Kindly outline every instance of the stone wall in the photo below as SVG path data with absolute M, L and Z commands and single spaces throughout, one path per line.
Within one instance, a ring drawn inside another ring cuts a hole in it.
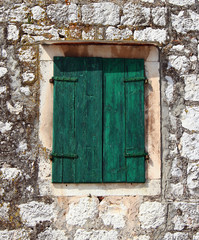
M 199 190 L 199 127 L 198 123 L 199 115 L 199 81 L 198 77 L 199 27 L 199 6 L 197 0 L 114 0 L 110 1 L 74 0 L 69 1 L 55 0 L 18 0 L 12 1 L 0 0 L 0 98 L 1 104 L 0 125 L 1 139 L 0 162 L 0 239 L 4 240 L 23 239 L 31 239 L 84 240 L 88 239 L 119 240 L 180 240 L 199 240 L 199 208 L 198 204 Z M 48 156 L 50 150 L 43 147 L 38 135 L 39 129 L 40 79 L 39 54 L 39 43 L 45 40 L 113 40 L 144 41 L 156 44 L 160 48 L 161 72 L 161 115 L 162 151 L 162 185 L 161 194 L 153 196 L 106 196 L 56 197 L 46 191 L 44 185 L 40 189 L 40 182 L 45 178 L 50 178 L 51 171 Z M 42 169 L 38 168 L 42 161 Z

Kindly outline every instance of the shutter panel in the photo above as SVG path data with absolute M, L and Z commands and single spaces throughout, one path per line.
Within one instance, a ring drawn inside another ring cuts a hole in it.
M 54 157 L 53 164 L 53 182 L 102 182 L 102 80 L 102 66 L 101 59 L 97 58 L 72 58 L 54 57 L 55 66 L 54 71 L 55 78 L 54 91 L 54 95 L 53 144 L 53 153 L 59 155 L 59 157 Z
M 127 182 L 145 182 L 145 155 L 144 157 L 145 152 L 144 117 L 144 78 L 145 80 L 144 71 L 144 59 L 125 59 L 125 107 L 126 123 L 125 122 L 126 129 L 125 131 L 126 153 L 125 152 L 126 157 L 127 177 Z
M 124 82 L 124 59 L 103 59 L 103 63 L 104 85 L 103 89 L 104 91 L 103 98 L 104 102 L 103 123 L 103 182 L 126 182 L 126 167 L 124 154 L 125 150 L 125 111 Z

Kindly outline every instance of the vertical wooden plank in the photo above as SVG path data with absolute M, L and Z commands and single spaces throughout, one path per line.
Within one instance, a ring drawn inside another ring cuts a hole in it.
M 103 115 L 104 113 L 103 122 L 103 178 L 103 182 L 126 182 L 126 169 L 124 153 L 125 149 L 125 108 L 124 99 L 125 101 L 124 92 L 124 59 L 103 59 L 103 63 L 104 85 L 103 89 L 104 91 L 104 108 Z
M 76 161 L 76 182 L 92 182 L 90 183 L 98 182 L 102 182 L 102 64 L 100 58 L 81 58 L 78 64 L 83 69 L 78 74 L 78 82 L 76 104 L 76 133 L 77 145 L 78 161 Z
M 125 103 L 126 115 L 126 131 L 125 129 L 126 137 L 126 154 L 136 154 L 143 153 L 143 155 L 145 151 L 144 120 L 144 81 L 135 81 L 131 82 L 125 82 L 125 99 L 126 105 Z M 127 174 L 127 182 L 145 182 L 145 156 L 141 157 L 130 157 L 126 158 Z M 144 77 L 144 59 L 125 59 L 125 79 L 128 78 Z
M 61 153 L 68 154 L 77 154 L 79 158 L 66 158 L 60 159 L 60 165 L 62 163 L 62 175 L 63 173 L 62 182 L 74 182 L 78 183 L 83 182 L 102 182 L 102 68 L 101 59 L 97 58 L 70 58 L 58 57 L 56 65 L 59 71 L 55 71 L 56 76 L 64 76 L 68 78 L 77 78 L 77 82 L 56 82 L 55 87 L 56 89 L 56 85 L 60 95 L 60 101 L 55 103 L 59 105 L 60 112 L 54 115 L 58 115 L 62 122 L 58 127 L 54 123 L 55 132 L 58 132 L 62 139 L 57 144 Z M 58 161 L 56 158 L 54 164 L 54 169 L 57 169 Z M 53 141 L 57 141 L 56 135 Z
M 74 119 L 75 113 L 74 114 L 75 107 L 74 109 L 75 99 L 75 83 L 69 82 L 63 82 L 55 81 L 54 86 L 54 99 L 53 122 L 53 153 L 60 155 L 69 155 L 75 153 L 75 132 Z M 75 165 L 74 163 L 75 159 L 67 158 L 55 157 L 53 161 L 53 182 L 75 182 Z M 63 76 L 62 69 L 64 63 L 62 58 L 55 58 L 54 61 L 55 62 L 54 73 L 55 76 Z

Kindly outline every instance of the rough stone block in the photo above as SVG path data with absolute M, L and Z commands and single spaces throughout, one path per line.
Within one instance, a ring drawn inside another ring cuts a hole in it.
M 49 239 L 50 240 L 50 239 L 55 240 L 68 240 L 68 237 L 66 237 L 64 231 L 60 230 L 54 230 L 51 228 L 47 228 L 45 231 L 38 234 L 38 240 L 45 240 Z
M 22 176 L 22 174 L 20 170 L 16 168 L 1 168 L 0 170 L 2 174 L 1 173 L 1 178 L 4 180 L 11 182 L 12 180 Z
M 55 217 L 55 213 L 54 206 L 49 204 L 45 204 L 44 202 L 39 202 L 33 201 L 28 203 L 19 205 L 20 213 L 21 218 L 25 225 L 30 226 L 35 226 L 37 223 L 45 221 L 50 221 Z
M 166 233 L 163 239 L 164 240 L 189 240 L 190 238 L 189 239 L 188 233 Z
M 171 170 L 170 173 L 171 171 L 171 176 L 180 178 L 181 176 L 182 178 L 182 165 L 181 161 L 176 158 L 174 158 L 172 164 Z
M 198 216 L 199 216 L 198 204 L 196 203 L 188 203 L 183 202 L 179 203 L 174 203 L 170 205 L 169 210 L 169 216 L 168 216 L 173 224 L 174 225 L 170 228 L 173 230 L 177 230 L 179 231 L 187 229 L 198 228 L 199 226 Z
M 11 22 L 23 22 L 29 20 L 27 19 L 28 17 L 28 12 L 29 10 L 27 6 L 23 3 L 21 4 L 15 4 L 13 8 L 12 8 L 8 14 L 8 17 Z
M 132 31 L 129 29 L 128 28 L 124 29 L 120 29 L 113 27 L 111 27 L 111 26 L 107 28 L 106 33 L 106 39 L 109 40 L 121 40 L 130 38 L 132 35 Z
M 116 240 L 118 239 L 118 235 L 117 231 L 112 230 L 108 231 L 104 230 L 94 230 L 89 232 L 82 229 L 80 229 L 76 231 L 74 238 L 74 240 L 94 240 L 98 239 L 103 240 Z
M 199 180 L 198 182 L 199 176 L 199 161 L 198 161 L 194 163 L 190 163 L 188 164 L 187 173 L 187 186 L 191 195 L 194 197 L 198 198 L 199 196 Z
M 143 30 L 136 30 L 134 33 L 134 39 L 140 41 L 151 41 L 155 42 L 164 43 L 166 42 L 167 34 L 166 30 L 164 29 L 153 29 L 149 27 Z
M 181 138 L 181 142 L 180 140 L 182 146 L 181 155 L 190 159 L 191 160 L 197 160 L 199 155 L 199 143 L 198 145 L 199 139 L 199 134 L 196 133 L 190 134 L 184 132 Z
M 1 223 L 3 221 L 9 220 L 9 213 L 8 215 L 9 208 L 9 204 L 8 203 L 4 203 L 0 205 L 0 219 Z
M 111 25 L 115 25 L 119 24 L 120 20 L 120 7 L 114 3 L 108 2 L 101 3 L 96 3 L 85 5 L 82 6 L 82 22 L 86 24 L 90 24 Z
M 174 86 L 173 79 L 169 76 L 165 76 L 165 78 L 167 81 L 167 87 L 165 92 L 168 103 L 172 101 L 173 97 L 173 92 L 174 88 L 173 84 Z
M 78 18 L 78 9 L 76 4 L 71 3 L 70 5 L 63 4 L 57 3 L 59 4 L 52 4 L 47 7 L 47 11 L 46 12 L 49 18 L 54 22 L 65 23 L 63 24 L 73 23 L 77 22 Z
M 124 5 L 123 11 L 123 15 L 121 18 L 121 24 L 125 25 L 140 26 L 145 26 L 149 24 L 150 18 L 150 8 L 142 7 L 144 6 L 135 5 L 131 3 L 128 3 Z
M 199 232 L 197 233 L 193 236 L 193 240 L 199 240 Z
M 17 240 L 21 239 L 26 240 L 30 240 L 30 232 L 23 230 L 17 229 L 19 230 L 10 230 L 10 231 L 8 230 L 0 231 L 0 239 L 3 240 Z
M 139 211 L 139 215 L 138 216 L 141 223 L 141 227 L 145 229 L 154 228 L 158 227 L 159 226 L 164 223 L 165 223 L 166 217 L 166 206 L 162 204 L 159 202 L 143 202 L 145 203 L 141 204 Z
M 45 14 L 45 10 L 39 6 L 36 6 L 31 9 L 32 15 L 34 20 L 39 20 L 43 18 L 44 18 Z
M 125 216 L 127 213 L 127 208 L 123 204 L 117 205 L 119 204 L 112 204 L 109 206 L 106 205 L 108 204 L 104 201 L 101 205 L 101 207 L 104 207 L 104 209 L 100 214 L 99 216 L 101 217 L 105 225 L 108 226 L 112 225 L 114 229 L 116 229 L 123 228 L 125 225 Z
M 187 57 L 183 56 L 178 56 L 173 55 L 169 56 L 169 62 L 168 64 L 169 68 L 172 67 L 179 71 L 182 75 L 183 72 L 183 74 L 188 72 L 190 68 L 190 61 Z
M 3 67 L 0 67 L 0 78 L 4 76 L 5 76 L 5 75 L 7 72 L 7 68 Z
M 199 14 L 190 10 L 188 10 L 188 16 L 186 15 L 184 11 L 180 11 L 178 15 L 171 14 L 171 20 L 173 28 L 179 33 L 185 34 L 190 31 L 198 31 L 199 29 Z M 182 2 L 181 0 L 180 2 Z
M 7 39 L 10 40 L 14 40 L 12 41 L 18 40 L 19 36 L 19 31 L 17 27 L 18 26 L 12 25 L 8 25 L 8 34 Z
M 174 5 L 182 6 L 186 6 L 195 4 L 195 0 L 168 0 L 169 2 L 170 3 Z
M 166 15 L 167 9 L 163 7 L 155 7 L 157 8 L 153 8 L 152 11 L 152 15 L 153 23 L 158 26 L 165 26 L 166 24 Z
M 69 206 L 69 211 L 66 216 L 66 220 L 68 224 L 72 225 L 76 225 L 83 226 L 89 218 L 91 219 L 95 217 L 98 212 L 98 200 L 95 198 L 91 198 L 87 197 L 85 198 L 81 198 L 79 202 L 77 204 L 71 203 Z
M 198 125 L 199 119 L 199 107 L 195 106 L 197 107 L 189 107 L 187 106 L 185 110 L 183 112 L 181 117 L 182 125 L 183 127 L 188 129 L 190 130 L 194 130 L 199 131 L 199 123 Z
M 186 75 L 184 76 L 185 88 L 185 100 L 198 101 L 199 101 L 199 77 L 195 76 L 197 75 L 192 74 L 190 75 Z

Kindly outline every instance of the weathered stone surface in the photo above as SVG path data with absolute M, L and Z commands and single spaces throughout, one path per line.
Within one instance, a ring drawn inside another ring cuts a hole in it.
M 157 7 L 152 9 L 152 13 L 153 23 L 158 26 L 165 26 L 166 24 L 166 15 L 167 9 L 163 7 Z
M 27 21 L 28 8 L 27 7 L 24 3 L 20 4 L 15 4 L 13 9 L 11 9 L 8 15 L 9 20 L 12 22 L 22 22 Z
M 182 0 L 184 1 L 180 0 L 169 0 L 169 3 L 176 5 L 183 6 L 191 5 L 195 4 L 195 0 Z
M 170 195 L 175 199 L 181 197 L 183 195 L 183 191 L 184 187 L 182 183 L 178 183 L 176 184 L 170 184 L 170 188 L 168 189 L 170 189 L 169 194 Z
M 185 34 L 190 31 L 198 31 L 199 29 L 199 14 L 196 13 L 190 10 L 188 10 L 188 15 L 187 17 L 184 11 L 180 11 L 178 15 L 171 14 L 171 20 L 173 28 L 179 33 L 181 33 Z
M 44 18 L 45 14 L 45 10 L 39 6 L 36 6 L 31 9 L 31 10 L 33 17 L 34 20 L 39 20 L 43 18 Z
M 162 29 L 153 29 L 149 27 L 143 30 L 136 30 L 134 33 L 134 39 L 140 41 L 150 41 L 162 43 L 165 43 L 167 38 L 167 34 L 166 30 Z
M 199 180 L 198 182 L 199 176 L 199 161 L 198 161 L 194 163 L 188 163 L 187 174 L 187 186 L 191 195 L 194 197 L 199 197 Z
M 85 32 L 87 31 L 83 31 L 82 34 L 82 38 L 85 40 L 94 40 L 95 36 L 95 30 L 94 29 L 90 29 L 92 30 Z
M 199 131 L 199 127 L 198 123 L 199 119 L 199 107 L 191 107 L 187 106 L 185 110 L 183 112 L 181 117 L 182 125 L 185 129 L 186 128 L 190 130 L 194 130 Z
M 199 227 L 199 213 L 198 204 L 196 203 L 174 203 L 170 205 L 169 210 L 169 217 L 170 217 L 173 224 L 173 225 L 172 229 L 180 231 L 184 229 L 188 229 L 195 228 Z
M 6 123 L 0 121 L 0 132 L 3 134 L 11 130 L 12 128 L 12 123 L 8 122 L 4 122 Z
M 154 3 L 154 0 L 140 0 L 143 2 Z
M 155 228 L 159 226 L 165 222 L 166 218 L 166 206 L 158 202 L 146 202 L 140 205 L 139 214 L 138 216 L 141 223 L 141 227 L 145 229 L 154 228 Z
M 22 75 L 23 83 L 29 83 L 33 82 L 35 78 L 35 74 L 30 72 L 24 72 Z
M 1 168 L 0 170 L 2 174 L 1 173 L 1 177 L 3 180 L 12 181 L 14 179 L 19 178 L 17 177 L 21 177 L 22 174 L 20 170 L 16 168 Z
M 164 240 L 189 240 L 190 239 L 188 235 L 188 233 L 173 233 L 175 234 L 170 233 L 166 233 L 163 239 Z
M 88 232 L 82 229 L 80 229 L 75 233 L 74 240 L 98 240 L 96 239 L 105 240 L 116 240 L 118 239 L 118 235 L 117 231 L 111 230 L 112 231 L 100 230 L 96 230 L 96 231 L 94 230 L 90 232 Z
M 185 86 L 185 100 L 198 101 L 199 101 L 199 77 L 195 76 L 197 75 L 192 74 L 190 75 L 186 75 L 184 76 Z
M 72 3 L 69 5 L 59 3 L 57 4 L 52 4 L 47 7 L 47 11 L 46 12 L 49 18 L 54 22 L 65 23 L 63 24 L 73 23 L 77 22 L 78 18 L 78 14 L 77 5 Z
M 5 75 L 7 72 L 7 68 L 3 67 L 0 67 L 0 78 L 4 76 L 5 76 Z
M 127 212 L 127 208 L 122 204 L 119 205 L 113 204 L 109 206 L 107 206 L 107 204 L 105 201 L 101 204 L 106 206 L 102 206 L 105 208 L 103 212 L 100 212 L 100 215 L 99 215 L 102 219 L 105 225 L 110 226 L 108 225 L 112 225 L 114 229 L 121 228 L 123 228 L 125 225 L 125 220 L 124 218 Z
M 27 150 L 27 144 L 25 140 L 24 140 L 20 142 L 19 141 L 18 148 L 15 150 L 18 152 L 23 152 Z
M 66 237 L 64 231 L 58 230 L 53 230 L 52 228 L 48 228 L 43 232 L 39 233 L 39 235 L 37 237 L 38 240 L 49 240 L 47 239 L 51 240 L 49 239 L 56 240 L 68 240 L 68 237 Z
M 121 16 L 121 24 L 125 25 L 140 26 L 144 26 L 149 24 L 150 16 L 150 8 L 146 8 L 141 6 L 130 3 L 128 3 L 124 5 L 123 12 L 123 16 Z
M 128 39 L 131 35 L 132 37 L 132 31 L 129 29 L 128 28 L 124 29 L 120 29 L 113 27 L 108 27 L 106 31 L 106 39 L 109 40 L 113 40 Z
M 141 236 L 135 237 L 134 236 L 133 240 L 150 240 L 150 236 L 143 235 L 139 235 Z
M 27 85 L 26 87 L 22 87 L 20 88 L 20 92 L 27 96 L 30 96 L 31 92 L 30 93 L 30 89 Z
M 174 158 L 172 163 L 171 172 L 171 176 L 180 178 L 181 176 L 182 178 L 182 165 L 181 161 L 176 158 Z
M 190 61 L 187 57 L 183 56 L 178 56 L 172 55 L 170 56 L 169 57 L 169 68 L 172 67 L 179 71 L 179 72 L 184 73 L 184 74 L 188 72 L 190 67 L 189 65 Z
M 34 61 L 32 62 L 36 61 L 35 57 L 36 57 L 35 49 L 32 47 L 23 47 L 18 50 L 19 56 L 20 61 L 25 62 L 29 62 Z
M 102 3 L 104 2 L 101 3 L 96 3 L 85 5 L 82 6 L 82 22 L 86 24 L 92 24 L 111 25 L 115 25 L 119 24 L 120 20 L 120 14 L 119 16 L 120 8 L 117 4 L 106 2 Z
M 173 84 L 174 86 L 173 79 L 169 76 L 165 76 L 165 78 L 167 81 L 167 87 L 165 92 L 168 103 L 172 101 L 173 97 L 173 92 L 174 88 Z
M 19 31 L 17 27 L 18 26 L 12 25 L 8 25 L 8 34 L 7 39 L 10 40 L 18 40 L 19 36 Z
M 98 212 L 98 202 L 96 198 L 91 198 L 87 197 L 85 198 L 81 198 L 79 202 L 76 204 L 73 203 L 69 205 L 69 211 L 66 216 L 66 220 L 68 224 L 73 225 L 77 225 L 82 226 L 86 223 L 87 219 L 91 219 L 95 217 Z
M 55 216 L 54 206 L 49 204 L 45 204 L 44 202 L 39 202 L 33 201 L 28 203 L 19 205 L 20 213 L 21 218 L 25 225 L 30 226 L 35 226 L 37 223 L 45 221 L 51 221 Z
M 4 87 L 0 87 L 0 95 L 2 94 L 3 96 L 3 93 L 5 93 L 7 89 L 6 86 L 2 86 Z M 0 97 L 1 97 L 1 96 L 0 96 Z
M 181 138 L 181 143 L 182 147 L 181 154 L 183 157 L 186 157 L 190 159 L 191 160 L 197 160 L 199 155 L 199 144 L 198 146 L 199 138 L 199 134 L 194 133 L 192 134 L 183 133 L 183 134 Z
M 193 240 L 199 240 L 199 232 L 197 233 L 193 236 Z
M 7 203 L 2 203 L 4 204 L 0 204 L 0 221 L 4 221 L 9 220 L 9 213 L 8 215 L 9 208 L 9 204 Z
M 19 240 L 21 239 L 26 240 L 30 240 L 30 236 L 29 238 L 30 233 L 28 231 L 22 230 L 13 230 L 7 231 L 9 230 L 3 230 L 5 231 L 0 231 L 0 239 L 3 240 Z
M 184 47 L 185 49 L 184 45 L 181 45 L 180 44 L 173 46 L 171 49 L 171 51 L 177 52 L 176 51 L 180 52 L 184 51 Z
M 21 111 L 22 113 L 23 108 L 22 104 L 20 102 L 16 102 L 13 104 L 12 104 L 9 102 L 7 102 L 7 106 L 8 110 L 10 113 L 18 115 Z

